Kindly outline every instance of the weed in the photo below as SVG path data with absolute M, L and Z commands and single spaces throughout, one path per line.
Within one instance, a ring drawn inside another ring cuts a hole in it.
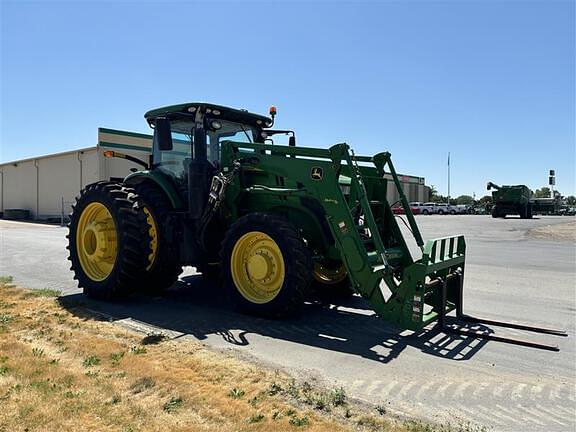
M 44 349 L 36 347 L 32 349 L 32 355 L 35 357 L 42 357 L 44 354 Z
M 183 402 L 182 398 L 178 397 L 174 397 L 164 404 L 163 409 L 166 412 L 171 413 L 173 412 L 181 406 Z
M 87 356 L 82 363 L 84 366 L 85 367 L 96 366 L 100 364 L 100 357 L 96 356 Z
M 382 416 L 386 414 L 387 411 L 385 407 L 381 405 L 377 405 L 375 408 L 378 413 L 378 414 Z
M 120 395 L 116 394 L 111 398 L 110 403 L 110 404 L 115 405 L 121 402 L 121 398 Z
M 89 367 L 99 365 L 101 361 L 100 358 L 94 355 L 93 355 L 86 357 L 83 362 L 83 366 L 85 367 Z
M 254 407 L 258 404 L 259 400 L 257 396 L 256 396 L 252 398 L 247 402 L 252 406 Z
M 296 413 L 296 411 L 292 409 L 288 409 L 286 412 L 286 415 L 289 416 L 294 416 Z
M 78 395 L 72 391 L 69 390 L 64 393 L 64 397 L 67 398 L 71 399 L 77 397 Z
M 274 411 L 272 415 L 272 419 L 275 421 L 279 419 L 280 417 L 281 419 L 282 414 L 278 411 Z
M 318 394 L 309 398 L 308 401 L 313 405 L 315 409 L 319 410 L 323 410 L 327 408 L 327 404 L 328 405 L 326 396 L 323 394 Z
M 41 289 L 31 290 L 24 295 L 24 298 L 49 297 L 59 297 L 61 294 L 61 292 L 57 290 L 46 288 Z
M 271 384 L 268 390 L 268 394 L 269 396 L 273 396 L 281 392 L 282 391 L 282 387 L 278 384 L 274 382 L 274 383 Z
M 245 391 L 240 389 L 234 388 L 228 393 L 228 396 L 234 399 L 238 399 L 243 397 L 245 395 Z
M 130 386 L 130 389 L 134 395 L 142 392 L 155 386 L 155 382 L 152 378 L 148 377 L 142 377 L 137 380 Z
M 261 422 L 265 417 L 263 414 L 260 413 L 249 417 L 247 421 L 249 424 Z
M 307 416 L 302 416 L 304 417 L 294 417 L 289 420 L 289 424 L 293 426 L 299 427 L 308 425 L 309 424 L 309 420 Z
M 111 361 L 114 366 L 117 365 L 124 356 L 124 352 L 119 352 L 117 353 L 111 353 L 109 357 L 110 357 Z
M 290 396 L 296 399 L 300 398 L 299 397 L 299 390 L 294 379 L 289 383 L 288 389 L 287 391 Z
M 6 366 L 0 366 L 0 376 L 6 375 L 10 369 Z
M 10 358 L 7 356 L 4 355 L 0 356 L 0 363 L 4 363 L 8 361 L 7 360 Z
M 92 378 L 97 377 L 99 376 L 99 372 L 95 371 L 87 371 L 85 374 L 85 376 Z
M 138 355 L 147 353 L 147 351 L 145 347 L 139 347 L 134 345 L 130 347 L 129 352 L 133 354 Z
M 0 285 L 5 285 L 9 284 L 13 282 L 13 277 L 8 275 L 9 276 L 0 276 Z
M 330 399 L 331 404 L 336 407 L 341 406 L 346 404 L 346 395 L 345 391 L 341 386 L 340 388 L 334 389 L 331 392 L 329 397 Z
M 50 360 L 49 364 L 56 365 L 59 363 L 60 359 L 54 359 Z
M 4 313 L 2 314 L 0 314 L 0 324 L 7 324 L 13 321 L 13 317 L 11 315 Z

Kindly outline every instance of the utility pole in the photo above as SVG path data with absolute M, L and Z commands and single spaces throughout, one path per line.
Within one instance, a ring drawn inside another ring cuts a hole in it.
M 448 204 L 450 204 L 450 152 L 448 152 L 448 161 L 447 165 L 448 171 Z

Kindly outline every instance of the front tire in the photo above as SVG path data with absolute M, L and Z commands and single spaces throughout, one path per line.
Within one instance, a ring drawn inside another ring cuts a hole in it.
M 69 258 L 74 277 L 87 296 L 95 299 L 110 300 L 126 297 L 137 289 L 140 274 L 145 270 L 150 247 L 146 217 L 137 204 L 138 199 L 134 190 L 117 183 L 99 182 L 86 186 L 76 200 L 70 219 L 68 241 Z
M 283 318 L 296 312 L 303 304 L 309 293 L 312 274 L 312 263 L 309 251 L 297 229 L 288 220 L 275 215 L 264 213 L 252 213 L 238 219 L 228 230 L 222 243 L 221 254 L 223 285 L 235 307 L 244 312 L 269 318 Z

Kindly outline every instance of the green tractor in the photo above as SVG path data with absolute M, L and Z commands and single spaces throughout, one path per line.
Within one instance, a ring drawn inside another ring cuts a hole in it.
M 446 324 L 446 314 L 455 309 L 459 318 L 469 318 L 462 314 L 462 293 L 465 259 L 465 241 L 463 236 L 440 238 L 424 244 L 388 152 L 369 156 L 356 156 L 347 144 L 337 144 L 327 149 L 296 146 L 294 131 L 272 129 L 276 112 L 272 106 L 269 117 L 208 103 L 188 103 L 149 111 L 144 117 L 154 130 L 153 149 L 149 161 L 141 161 L 117 152 L 107 152 L 107 156 L 129 158 L 145 168 L 128 175 L 123 182 L 99 182 L 87 186 L 78 198 L 71 217 L 68 249 L 75 277 L 87 296 L 99 299 L 122 298 L 134 292 L 160 292 L 174 284 L 184 265 L 194 266 L 207 276 L 220 275 L 220 283 L 210 285 L 225 290 L 233 304 L 242 311 L 271 318 L 285 317 L 297 311 L 313 293 L 319 291 L 336 295 L 357 293 L 366 299 L 377 315 L 404 328 L 418 330 L 437 319 L 449 331 L 466 331 Z M 386 197 L 389 178 L 398 190 L 410 230 L 422 252 L 418 260 L 412 257 Z M 276 135 L 288 136 L 288 145 L 274 144 Z

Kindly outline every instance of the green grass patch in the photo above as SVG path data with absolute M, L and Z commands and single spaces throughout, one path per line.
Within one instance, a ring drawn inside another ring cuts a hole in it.
M 52 289 L 46 288 L 42 288 L 44 289 L 37 289 L 28 291 L 24 296 L 26 298 L 47 297 L 59 297 L 61 293 L 60 291 Z
M 147 353 L 147 351 L 145 347 L 133 346 L 131 348 L 130 346 L 129 352 L 133 354 L 138 355 Z
M 14 319 L 11 315 L 6 313 L 2 313 L 1 315 L 0 313 L 0 325 L 4 325 L 9 323 L 13 321 Z
M 94 366 L 99 365 L 101 361 L 100 358 L 94 355 L 92 355 L 87 357 L 86 357 L 83 362 L 83 366 L 86 367 L 90 367 Z
M 228 393 L 228 396 L 234 399 L 239 399 L 243 397 L 245 395 L 245 391 L 240 389 L 234 388 Z
M 309 420 L 307 416 L 300 417 L 294 416 L 296 417 L 292 417 L 289 421 L 289 424 L 296 427 L 300 427 L 309 425 Z
M 261 422 L 265 417 L 263 414 L 259 413 L 258 414 L 250 416 L 247 420 L 247 424 L 248 422 L 249 424 Z
M 0 276 L 0 285 L 5 285 L 9 284 L 13 282 L 13 277 L 8 275 L 4 276 Z
M 171 413 L 181 407 L 183 403 L 183 399 L 179 397 L 174 397 L 164 404 L 163 409 L 166 412 Z

